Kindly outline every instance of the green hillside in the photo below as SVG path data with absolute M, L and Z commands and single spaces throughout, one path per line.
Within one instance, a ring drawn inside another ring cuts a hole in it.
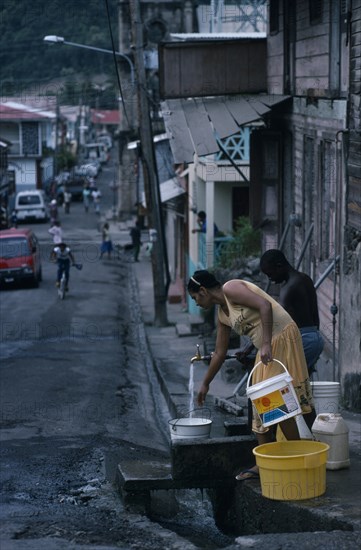
M 69 41 L 108 49 L 112 49 L 112 45 L 107 16 L 106 0 L 4 0 L 0 5 L 0 46 L 1 92 L 2 96 L 19 95 L 29 88 L 43 90 L 53 81 L 65 83 L 67 90 L 71 89 L 73 93 L 72 103 L 77 103 L 79 99 L 75 95 L 82 92 L 80 82 L 85 80 L 89 83 L 96 75 L 103 75 L 103 82 L 116 82 L 116 77 L 113 59 L 111 55 L 86 50 L 65 45 L 49 45 L 43 42 L 44 35 L 60 35 Z M 117 0 L 108 0 L 108 4 L 115 48 L 118 49 Z M 111 105 L 98 105 L 105 108 Z M 110 96 L 115 97 L 115 90 Z M 100 99 L 104 104 L 104 96 Z

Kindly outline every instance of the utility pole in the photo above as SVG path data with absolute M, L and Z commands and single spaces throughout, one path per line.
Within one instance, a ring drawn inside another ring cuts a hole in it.
M 141 18 L 140 5 L 139 0 L 130 0 L 130 13 L 131 27 L 133 39 L 135 68 L 137 75 L 137 90 L 139 113 L 139 126 L 145 190 L 150 227 L 155 229 L 155 237 L 151 254 L 155 312 L 154 325 L 160 327 L 168 325 L 166 301 L 167 303 L 167 289 L 165 281 L 165 266 L 166 256 L 164 252 L 163 228 L 160 207 L 160 198 L 156 162 L 154 150 L 148 98 L 147 96 L 146 77 L 144 61 L 143 24 Z

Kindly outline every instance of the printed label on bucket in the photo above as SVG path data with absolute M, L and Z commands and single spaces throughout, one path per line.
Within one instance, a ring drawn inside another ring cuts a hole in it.
M 253 400 L 253 403 L 260 417 L 263 424 L 275 421 L 299 409 L 299 405 L 288 385 L 286 386 L 280 389 Z

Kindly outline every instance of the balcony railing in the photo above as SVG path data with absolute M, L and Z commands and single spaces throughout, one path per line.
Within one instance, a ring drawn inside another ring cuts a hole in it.
M 206 234 L 202 233 L 198 233 L 198 254 L 199 252 L 198 262 L 201 269 L 207 269 L 213 266 L 207 265 L 207 249 Z M 215 237 L 213 241 L 214 243 L 213 252 L 213 265 L 216 264 L 225 245 L 234 239 L 230 236 L 224 236 L 222 237 Z

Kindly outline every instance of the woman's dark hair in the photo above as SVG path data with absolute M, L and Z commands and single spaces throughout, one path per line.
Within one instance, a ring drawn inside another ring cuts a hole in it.
M 202 286 L 209 289 L 221 286 L 221 283 L 216 279 L 214 275 L 206 270 L 199 270 L 194 272 L 193 276 L 190 278 L 187 286 L 187 290 L 193 292 L 199 292 L 200 287 Z

